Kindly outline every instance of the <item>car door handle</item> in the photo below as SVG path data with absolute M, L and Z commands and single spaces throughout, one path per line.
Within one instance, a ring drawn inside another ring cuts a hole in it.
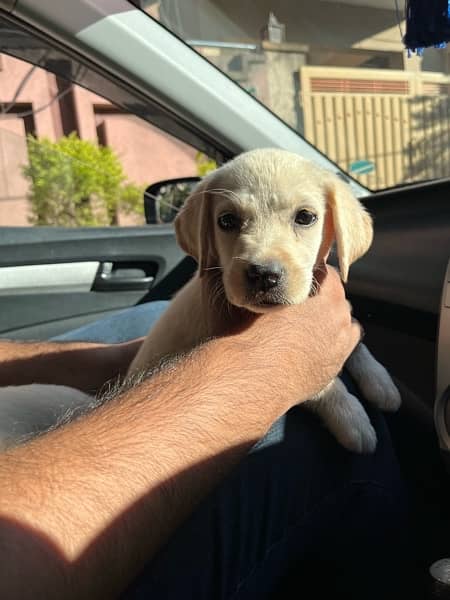
M 128 291 L 149 290 L 155 279 L 153 272 L 149 273 L 147 268 L 143 265 L 139 263 L 129 264 L 131 263 L 121 264 L 122 263 L 103 262 L 99 267 L 97 274 L 92 287 L 92 291 Z M 152 266 L 152 271 L 156 268 Z

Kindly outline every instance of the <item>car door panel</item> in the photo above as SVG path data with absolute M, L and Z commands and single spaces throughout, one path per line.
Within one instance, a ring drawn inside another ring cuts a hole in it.
M 433 183 L 421 184 L 380 192 L 362 200 L 374 218 L 375 235 L 373 244 L 367 255 L 352 267 L 348 290 L 356 317 L 362 322 L 365 332 L 365 341 L 376 357 L 383 362 L 392 374 L 425 403 L 431 407 L 435 396 L 436 345 L 438 317 L 443 282 L 447 263 L 450 256 L 450 212 L 448 202 L 450 182 L 446 180 Z
M 449 205 L 450 181 L 444 180 L 438 182 L 411 186 L 376 193 L 363 200 L 373 217 L 375 234 L 373 244 L 367 255 L 352 267 L 352 292 L 368 297 L 387 301 L 407 307 L 437 314 L 439 309 L 442 283 L 450 253 L 450 214 Z
M 151 299 L 162 299 L 169 296 L 164 282 L 184 256 L 176 244 L 173 229 L 170 225 L 149 227 L 91 228 L 0 228 L 0 337 L 20 339 L 44 339 L 61 333 L 140 302 L 152 292 Z
M 96 277 L 100 265 L 100 261 L 88 261 L 78 262 L 74 261 L 72 262 L 29 265 L 25 265 L 10 267 L 0 267 L 0 275 L 1 289 L 0 294 L 22 293 L 32 293 L 35 291 L 55 290 L 58 288 L 64 288 L 75 291 L 89 291 Z

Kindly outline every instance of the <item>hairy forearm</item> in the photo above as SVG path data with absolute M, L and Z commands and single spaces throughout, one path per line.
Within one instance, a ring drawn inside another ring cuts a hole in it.
M 0 531 L 0 598 L 48 598 L 115 597 L 202 498 L 266 431 L 274 420 L 286 410 L 288 401 L 262 377 L 261 364 L 250 359 L 250 348 L 237 351 L 234 340 L 214 340 L 173 368 L 164 371 L 108 403 L 84 418 L 0 457 L 0 514 L 2 518 Z
M 109 598 L 117 596 L 204 496 L 288 408 L 322 390 L 339 371 L 360 338 L 359 327 L 354 324 L 337 275 L 329 272 L 318 293 L 299 307 L 290 307 L 251 319 L 228 337 L 209 342 L 171 369 L 165 370 L 82 418 L 25 445 L 0 455 L 0 598 Z
M 64 385 L 77 388 L 83 391 L 93 393 L 107 381 L 120 374 L 124 375 L 142 340 L 136 340 L 125 344 L 110 345 L 80 342 L 26 342 L 4 341 L 0 342 L 0 386 L 15 385 L 23 385 L 31 383 L 47 383 Z

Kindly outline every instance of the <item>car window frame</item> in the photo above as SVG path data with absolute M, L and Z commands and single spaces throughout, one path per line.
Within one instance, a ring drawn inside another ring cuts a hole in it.
M 116 1 L 116 13 L 106 16 L 100 0 L 94 3 L 88 0 L 72 3 L 68 0 L 61 0 L 56 11 L 52 0 L 18 0 L 8 19 L 40 38 L 44 37 L 48 45 L 95 72 L 106 80 L 114 80 L 115 85 L 127 90 L 138 103 L 131 111 L 154 125 L 206 153 L 220 164 L 239 153 L 257 147 L 280 147 L 300 154 L 337 173 L 351 185 L 356 196 L 368 196 L 371 192 L 343 171 L 267 108 L 188 45 L 148 15 L 125 0 Z M 118 35 L 122 35 L 122 42 L 146 52 L 146 60 L 152 59 L 152 76 L 131 56 L 124 56 L 118 52 L 112 58 L 109 46 L 102 44 L 101 39 L 113 39 L 118 46 Z M 82 19 L 90 21 L 87 26 L 80 29 Z M 88 88 L 89 82 L 75 81 Z M 190 86 L 191 94 L 187 94 L 185 86 Z M 142 113 L 137 112 L 139 106 L 144 107 Z M 113 97 L 108 99 L 121 106 Z M 38 65 L 48 69 L 44 63 Z

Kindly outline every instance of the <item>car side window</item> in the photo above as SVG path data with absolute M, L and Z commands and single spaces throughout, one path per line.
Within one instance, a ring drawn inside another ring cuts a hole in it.
M 41 68 L 5 54 L 0 54 L 0 226 L 132 226 L 145 224 L 144 193 L 148 186 L 162 180 L 198 176 L 205 170 L 205 157 L 194 148 L 114 105 L 106 99 L 74 83 L 69 82 Z

